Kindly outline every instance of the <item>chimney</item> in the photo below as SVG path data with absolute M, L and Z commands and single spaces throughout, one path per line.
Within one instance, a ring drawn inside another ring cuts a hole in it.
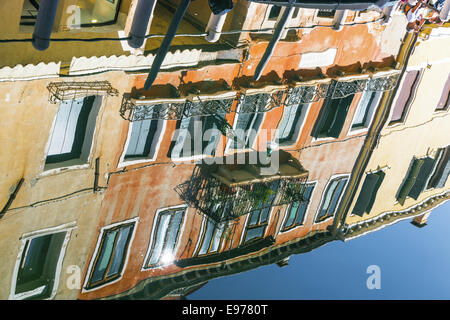
M 427 223 L 426 223 L 431 212 L 432 211 L 429 211 L 425 213 L 418 216 L 414 218 L 413 219 L 411 222 L 413 225 L 419 228 L 421 228 L 427 225 Z

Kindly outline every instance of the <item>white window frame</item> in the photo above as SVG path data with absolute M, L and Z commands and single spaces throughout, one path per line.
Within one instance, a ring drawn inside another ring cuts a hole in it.
M 320 202 L 313 219 L 313 224 L 321 224 L 326 222 L 331 219 L 335 219 L 337 211 L 338 210 L 343 197 L 348 186 L 349 181 L 350 177 L 350 174 L 338 174 L 336 175 L 332 175 L 323 189 Z M 347 176 L 347 180 L 344 186 L 341 194 L 336 204 L 336 212 L 331 216 L 321 221 L 316 221 L 319 214 L 322 208 L 328 188 L 331 182 L 337 178 L 342 178 Z
M 167 120 L 155 119 L 151 121 L 159 121 L 155 134 L 156 138 L 154 140 L 152 144 L 155 144 L 153 156 L 146 158 L 130 160 L 125 160 L 125 158 L 130 141 L 131 135 L 132 134 L 133 124 L 138 121 L 129 122 L 127 137 L 117 168 L 121 168 L 127 166 L 149 162 L 153 162 L 157 159 L 160 147 L 166 130 L 167 124 Z
M 184 209 L 184 216 L 182 220 L 182 223 L 180 227 L 178 237 L 175 246 L 173 250 L 174 256 L 177 256 L 181 243 L 180 239 L 182 238 L 186 224 L 188 212 L 188 208 L 189 208 L 187 204 L 178 205 L 174 206 L 157 209 L 153 219 L 152 230 L 150 236 L 149 243 L 145 257 L 142 264 L 141 271 L 146 271 L 154 269 L 161 269 L 167 267 L 167 265 L 162 265 L 151 267 L 146 266 L 148 258 L 150 258 L 153 245 L 155 232 L 157 231 L 156 226 L 157 228 L 157 222 L 160 214 L 165 211 L 170 210 L 180 209 Z
M 200 250 L 200 247 L 203 243 L 202 239 L 204 239 L 204 232 L 206 232 L 208 217 L 204 216 L 202 220 L 202 224 L 200 230 L 197 242 L 193 252 L 193 253 L 198 255 L 195 256 L 201 257 L 220 252 L 224 244 L 224 241 L 221 242 L 217 250 L 213 252 L 202 254 L 197 254 L 199 250 Z M 221 237 L 223 237 L 223 233 L 225 233 L 227 229 L 229 226 L 228 222 L 225 221 L 220 223 L 224 223 L 224 227 L 222 235 Z
M 263 116 L 262 117 L 261 122 L 257 131 L 253 142 L 250 148 L 242 148 L 236 149 L 232 148 L 232 145 L 234 141 L 234 139 L 227 138 L 226 148 L 224 153 L 225 155 L 229 155 L 238 152 L 251 152 L 257 142 L 260 134 L 260 131 L 264 123 L 266 116 L 266 112 L 262 112 Z M 233 121 L 233 130 L 236 130 L 237 124 L 238 119 L 241 114 L 237 111 L 235 114 Z M 237 108 L 238 108 L 239 111 L 242 105 L 240 102 Z
M 300 115 L 299 118 L 303 118 L 303 122 L 296 122 L 294 132 L 292 137 L 296 136 L 296 138 L 287 141 L 280 144 L 278 141 L 278 127 L 277 129 L 277 133 L 273 140 L 273 141 L 278 147 L 280 149 L 288 148 L 292 146 L 297 144 L 300 138 L 311 108 L 312 103 L 306 103 L 301 105 L 304 107 L 301 109 L 305 108 L 305 110 L 302 110 Z M 286 106 L 284 106 L 283 113 L 278 124 L 278 126 L 280 125 L 284 115 L 284 113 Z
M 81 292 L 84 293 L 93 291 L 97 290 L 115 283 L 121 280 L 126 269 L 128 263 L 133 242 L 135 236 L 139 221 L 139 216 L 134 218 L 130 219 L 105 226 L 101 228 L 100 233 L 98 237 L 96 246 L 94 251 L 92 255 L 88 270 L 86 274 L 84 283 Z M 104 235 L 104 231 L 120 225 L 128 224 L 134 222 L 133 230 L 128 244 L 127 251 L 122 269 L 118 278 L 111 281 L 98 286 L 94 288 L 87 289 L 87 287 L 92 270 L 93 267 L 98 254 L 99 254 L 100 245 L 102 241 Z
M 58 290 L 63 261 L 65 256 L 67 246 L 71 236 L 71 232 L 76 226 L 76 222 L 72 222 L 54 227 L 47 228 L 23 234 L 20 238 L 21 244 L 14 268 L 10 291 L 9 300 L 21 300 L 40 294 L 44 288 L 40 287 L 30 291 L 17 294 L 15 293 L 18 273 L 24 249 L 27 242 L 39 237 L 62 232 L 66 233 L 58 258 L 54 278 L 54 284 L 50 296 L 44 300 L 50 300 L 54 298 Z
M 379 105 L 381 100 L 382 100 L 384 93 L 382 92 L 373 91 L 363 91 L 360 98 L 357 106 L 354 112 L 352 120 L 349 129 L 346 136 L 350 136 L 365 132 L 367 132 L 371 125 L 373 121 L 377 108 Z M 365 94 L 369 93 L 373 94 L 371 93 L 379 94 L 379 96 L 376 100 L 376 103 L 372 103 L 374 104 L 368 106 L 368 117 L 365 122 L 365 124 L 361 127 L 360 127 L 353 129 L 352 128 L 356 119 L 357 115 Z
M 61 101 L 58 105 L 58 108 L 55 114 L 52 124 L 49 136 L 45 148 L 45 155 L 43 160 L 42 171 L 40 176 L 45 176 L 54 174 L 58 173 L 62 171 L 70 170 L 83 169 L 89 168 L 93 157 L 93 152 L 97 133 L 99 129 L 98 123 L 102 117 L 100 115 L 103 109 L 106 99 L 106 97 L 102 95 L 95 95 L 94 94 L 95 98 L 92 109 L 97 108 L 98 107 L 94 106 L 96 102 L 99 103 L 98 108 L 97 114 L 95 118 L 94 126 L 92 135 L 92 139 L 89 151 L 86 162 L 82 164 L 77 164 L 58 167 L 57 168 L 45 169 L 46 161 L 50 147 L 51 140 L 53 131 L 56 124 L 57 117 Z M 73 98 L 68 100 L 74 100 Z M 87 98 L 87 96 L 83 98 Z

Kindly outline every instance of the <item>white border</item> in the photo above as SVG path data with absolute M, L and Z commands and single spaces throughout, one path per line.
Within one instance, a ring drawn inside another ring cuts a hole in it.
M 57 262 L 54 281 L 52 291 L 50 297 L 44 300 L 49 300 L 53 299 L 57 292 L 59 285 L 60 276 L 62 267 L 62 263 L 64 259 L 67 246 L 70 239 L 72 229 L 76 228 L 76 222 L 71 222 L 59 226 L 42 229 L 23 234 L 20 238 L 22 242 L 16 261 L 12 278 L 10 294 L 8 300 L 20 300 L 31 297 L 42 292 L 43 287 L 37 288 L 36 289 L 18 294 L 15 293 L 17 277 L 20 264 L 26 242 L 35 238 L 56 233 L 62 232 L 66 232 L 65 238 L 62 245 Z
M 139 217 L 135 217 L 127 220 L 108 225 L 101 228 L 100 232 L 95 249 L 90 261 L 88 270 L 86 274 L 84 283 L 82 288 L 81 293 L 91 292 L 120 281 L 126 269 L 129 258 L 132 245 L 135 236 L 139 221 Z M 120 225 L 127 224 L 131 222 L 134 222 L 133 231 L 130 239 L 128 243 L 126 255 L 124 263 L 122 268 L 120 272 L 120 276 L 116 279 L 110 282 L 105 283 L 97 287 L 89 289 L 86 289 L 90 276 L 94 262 L 96 259 L 100 245 L 103 239 L 104 231 Z
M 188 208 L 189 208 L 187 204 L 179 205 L 168 207 L 157 209 L 153 219 L 152 227 L 152 231 L 150 235 L 149 244 L 141 269 L 141 271 L 146 271 L 159 268 L 164 268 L 168 265 L 161 265 L 153 267 L 146 267 L 146 263 L 151 254 L 153 242 L 154 235 L 158 218 L 159 218 L 160 213 L 169 210 L 180 208 L 184 208 L 184 215 L 182 224 L 179 230 L 178 236 L 176 240 L 176 244 L 173 251 L 175 257 L 181 243 L 180 239 L 182 238 L 186 224 L 188 213 Z

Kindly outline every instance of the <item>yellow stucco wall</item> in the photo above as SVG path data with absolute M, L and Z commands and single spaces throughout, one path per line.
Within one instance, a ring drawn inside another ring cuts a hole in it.
M 404 123 L 391 126 L 386 125 L 382 131 L 379 143 L 374 151 L 367 167 L 367 171 L 375 171 L 379 167 L 384 167 L 388 166 L 384 180 L 379 189 L 372 209 L 370 214 L 365 214 L 361 217 L 350 214 L 360 193 L 364 178 L 360 182 L 358 189 L 346 218 L 346 223 L 350 225 L 362 221 L 369 220 L 385 212 L 396 211 L 408 208 L 434 195 L 440 194 L 450 188 L 450 178 L 444 188 L 427 190 L 421 193 L 418 199 L 407 198 L 403 206 L 397 203 L 396 195 L 406 175 L 413 157 L 434 156 L 437 149 L 449 145 L 450 141 L 449 129 L 450 125 L 450 111 L 434 111 L 437 105 L 450 72 L 450 37 L 440 37 L 421 42 L 415 49 L 410 59 L 407 70 L 425 68 L 415 96 Z M 395 97 L 393 104 L 397 101 Z

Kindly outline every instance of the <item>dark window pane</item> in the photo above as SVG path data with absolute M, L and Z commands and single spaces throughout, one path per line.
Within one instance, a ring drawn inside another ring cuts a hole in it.
M 125 257 L 126 251 L 126 247 L 132 228 L 131 224 L 130 226 L 120 229 L 120 233 L 115 247 L 113 259 L 111 265 L 111 266 L 108 272 L 107 277 L 118 274 L 120 273 L 123 262 Z

